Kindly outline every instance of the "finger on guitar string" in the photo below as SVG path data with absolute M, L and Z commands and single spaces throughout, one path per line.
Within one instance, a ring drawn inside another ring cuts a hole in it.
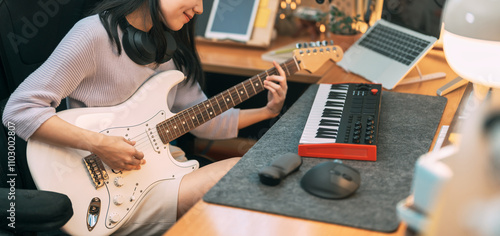
M 275 61 L 273 61 L 274 68 L 275 67 L 278 71 L 280 76 L 285 77 L 286 79 L 286 74 L 281 66 Z
M 275 67 L 276 70 L 278 71 L 279 75 L 269 75 L 264 82 L 265 83 L 264 85 L 272 86 L 274 89 L 279 90 L 279 86 L 283 89 L 283 91 L 287 91 L 286 74 L 281 66 L 275 61 L 273 63 Z M 265 81 L 271 81 L 275 83 L 268 83 Z M 273 85 L 273 84 L 278 85 L 278 86 L 274 86 Z

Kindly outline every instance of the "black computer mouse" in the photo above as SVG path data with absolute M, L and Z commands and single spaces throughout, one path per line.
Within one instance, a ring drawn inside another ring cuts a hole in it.
M 338 161 L 328 161 L 319 164 L 310 169 L 301 179 L 301 187 L 307 192 L 318 197 L 330 199 L 340 199 L 348 197 L 354 193 L 360 187 L 361 177 L 359 171 Z

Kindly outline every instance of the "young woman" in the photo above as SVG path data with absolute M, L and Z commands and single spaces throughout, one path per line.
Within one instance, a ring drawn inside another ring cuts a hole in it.
M 86 150 L 95 154 L 112 169 L 136 171 L 141 169 L 141 165 L 147 165 L 143 154 L 134 147 L 134 142 L 127 140 L 123 137 L 111 136 L 79 128 L 59 118 L 54 111 L 63 98 L 67 98 L 68 107 L 89 107 L 114 106 L 125 101 L 150 77 L 160 71 L 176 69 L 182 71 L 187 78 L 187 82 L 182 82 L 173 88 L 168 95 L 168 106 L 172 112 L 180 111 L 207 99 L 200 87 L 203 81 L 203 74 L 194 43 L 194 27 L 193 16 L 203 13 L 202 0 L 104 0 L 96 9 L 95 14 L 81 20 L 68 33 L 45 63 L 27 78 L 12 95 L 4 111 L 3 121 L 16 123 L 16 133 L 23 139 L 30 138 L 57 145 Z M 237 162 L 239 158 L 233 158 L 205 166 L 184 176 L 178 189 L 166 189 L 160 184 L 153 188 L 146 199 L 134 214 L 117 233 L 122 234 L 140 233 L 155 234 L 164 232 L 197 201 Z M 287 86 L 285 74 L 280 66 L 274 63 L 280 75 L 268 76 L 263 86 L 268 90 L 268 102 L 265 107 L 254 109 L 231 109 L 190 132 L 197 136 L 218 139 L 236 137 L 238 130 L 257 122 L 277 116 L 282 108 L 287 91 Z M 146 42 L 153 44 L 153 53 L 146 60 L 140 55 L 132 55 L 135 51 L 128 49 L 130 43 L 124 33 L 128 34 L 132 32 L 138 32 L 148 36 Z M 178 191 L 177 196 L 170 198 L 165 197 L 168 191 Z M 177 45 L 175 51 L 171 48 L 173 43 Z

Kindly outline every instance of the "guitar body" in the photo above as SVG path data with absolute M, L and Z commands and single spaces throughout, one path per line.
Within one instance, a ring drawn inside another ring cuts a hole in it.
M 169 111 L 166 98 L 171 88 L 184 79 L 184 75 L 178 71 L 166 71 L 152 77 L 140 87 L 138 91 L 124 103 L 111 107 L 85 108 L 70 109 L 56 114 L 62 119 L 79 127 L 113 136 L 120 136 L 136 141 L 136 148 L 145 154 L 146 164 L 142 166 L 141 170 L 114 172 L 103 163 L 103 171 L 110 177 L 103 182 L 101 187 L 96 188 L 90 174 L 83 159 L 91 154 L 85 151 L 51 145 L 35 140 L 29 140 L 27 148 L 27 158 L 30 171 L 38 189 L 66 194 L 70 199 L 73 205 L 74 215 L 62 229 L 70 235 L 108 235 L 119 229 L 136 210 L 139 204 L 153 187 L 159 183 L 169 184 L 172 189 L 178 189 L 182 177 L 198 168 L 198 161 L 177 162 L 170 154 L 168 144 L 163 144 L 155 127 L 160 122 L 175 115 Z

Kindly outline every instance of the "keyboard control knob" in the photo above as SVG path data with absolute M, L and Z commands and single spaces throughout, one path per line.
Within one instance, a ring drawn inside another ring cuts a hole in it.
M 372 89 L 371 88 L 371 92 L 373 95 L 377 95 L 378 91 L 378 89 L 374 89 L 376 88 Z
M 367 144 L 371 144 L 373 141 L 371 137 L 367 136 L 365 138 L 365 143 Z

